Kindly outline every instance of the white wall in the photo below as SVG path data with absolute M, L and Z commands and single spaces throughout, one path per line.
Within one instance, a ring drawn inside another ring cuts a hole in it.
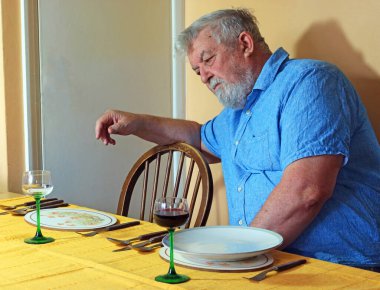
M 52 195 L 64 198 L 68 202 L 108 211 L 115 212 L 122 184 L 127 173 L 140 154 L 153 145 L 133 137 L 117 137 L 117 146 L 105 146 L 95 139 L 94 128 L 96 119 L 108 108 L 113 108 L 166 116 L 171 116 L 171 94 L 170 71 L 171 67 L 170 0 L 140 0 L 64 0 L 40 0 L 40 34 L 43 156 L 45 168 L 52 171 L 55 187 Z

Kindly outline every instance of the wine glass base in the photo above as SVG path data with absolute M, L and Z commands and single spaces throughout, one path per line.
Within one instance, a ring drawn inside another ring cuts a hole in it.
M 55 239 L 50 237 L 35 237 L 31 238 L 28 238 L 24 240 L 25 243 L 32 244 L 42 244 L 49 243 L 55 241 Z
M 187 281 L 191 278 L 185 275 L 174 274 L 166 274 L 164 275 L 160 275 L 156 277 L 155 276 L 155 281 L 162 282 L 162 283 L 175 284 L 182 283 Z

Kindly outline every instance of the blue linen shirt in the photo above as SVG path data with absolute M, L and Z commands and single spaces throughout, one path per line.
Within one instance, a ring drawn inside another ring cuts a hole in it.
M 286 51 L 280 48 L 266 62 L 242 110 L 225 109 L 213 119 L 204 124 L 201 129 L 201 140 L 211 152 L 221 159 L 226 189 L 230 224 L 248 226 L 257 214 L 275 186 L 279 183 L 286 167 L 296 160 L 307 157 L 321 155 L 344 155 L 344 163 L 338 175 L 333 195 L 325 204 L 317 216 L 302 234 L 284 250 L 291 252 L 328 261 L 354 266 L 380 266 L 380 147 L 370 123 L 365 109 L 356 91 L 341 71 L 331 64 L 315 60 L 301 59 L 290 59 Z

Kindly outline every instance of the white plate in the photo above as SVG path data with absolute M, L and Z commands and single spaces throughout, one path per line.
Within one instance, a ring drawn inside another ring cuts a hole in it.
M 85 210 L 75 209 L 71 209 L 54 208 L 50 209 L 41 209 L 41 218 L 40 223 L 43 228 L 62 230 L 71 230 L 75 231 L 96 229 L 106 227 L 114 224 L 118 221 L 114 216 L 110 215 L 100 212 Z M 25 215 L 24 219 L 29 223 L 36 225 L 37 217 L 36 210 Z
M 268 254 L 264 254 L 247 259 L 239 261 L 232 261 L 228 262 L 199 260 L 189 259 L 179 253 L 175 252 L 174 255 L 174 261 L 176 264 L 194 268 L 210 270 L 227 271 L 241 271 L 252 270 L 262 268 L 272 264 L 273 260 L 272 256 Z M 164 247 L 160 249 L 160 256 L 166 260 L 170 261 L 170 251 L 168 247 Z
M 276 248 L 282 244 L 283 240 L 282 236 L 272 231 L 251 227 L 227 226 L 212 226 L 208 227 L 199 227 L 175 232 L 174 245 L 174 251 L 187 259 L 191 259 L 211 261 L 235 261 L 242 260 L 257 256 Z M 168 235 L 163 238 L 163 244 L 168 248 L 170 243 Z

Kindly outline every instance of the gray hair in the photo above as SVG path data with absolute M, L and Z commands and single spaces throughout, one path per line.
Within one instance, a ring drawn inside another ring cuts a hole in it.
M 229 9 L 219 10 L 205 15 L 194 22 L 187 28 L 178 35 L 176 43 L 176 49 L 181 53 L 187 53 L 194 40 L 203 29 L 210 28 L 212 36 L 217 42 L 231 48 L 235 48 L 237 44 L 236 41 L 241 32 L 246 31 L 251 34 L 256 44 L 264 44 L 264 48 L 269 49 L 260 33 L 257 20 L 249 10 L 241 8 L 239 9 Z

